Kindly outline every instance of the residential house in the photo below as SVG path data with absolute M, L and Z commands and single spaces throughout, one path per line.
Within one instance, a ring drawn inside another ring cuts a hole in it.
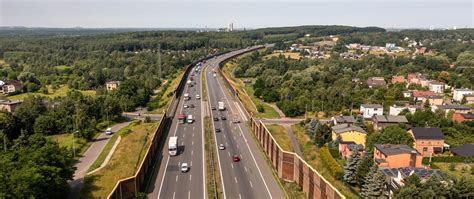
M 413 97 L 415 102 L 423 102 L 423 104 L 426 100 L 428 96 L 435 96 L 436 94 L 432 91 L 415 90 L 414 92 L 413 90 Z
M 422 167 L 422 158 L 421 154 L 414 149 L 406 145 L 382 144 L 374 144 L 374 161 L 378 166 L 380 168 L 391 168 L 410 167 L 415 168 Z
M 422 183 L 426 182 L 429 178 L 436 175 L 441 179 L 441 182 L 445 182 L 449 179 L 447 175 L 441 172 L 441 170 L 435 169 L 416 168 L 408 167 L 403 168 L 382 168 L 378 170 L 385 176 L 386 186 L 386 191 L 389 198 L 393 198 L 394 193 L 405 185 L 405 179 L 412 175 L 417 175 L 420 179 Z
M 21 104 L 23 102 L 19 100 L 15 101 L 4 100 L 0 100 L 0 111 L 14 112 L 17 106 Z
M 472 94 L 465 94 L 464 96 L 466 99 L 466 104 L 474 104 L 474 93 Z
M 119 87 L 120 83 L 120 81 L 110 81 L 106 83 L 106 89 L 107 91 L 111 91 L 117 89 Z
M 451 153 L 456 156 L 469 157 L 474 157 L 474 144 L 463 144 L 463 145 L 456 147 L 455 147 L 451 149 Z
M 425 75 L 424 75 L 420 73 L 411 73 L 407 75 L 407 80 L 409 84 L 412 84 L 421 85 L 421 81 L 426 79 Z
M 371 77 L 367 80 L 367 84 L 369 88 L 382 87 L 386 87 L 387 84 L 386 83 L 383 77 Z
M 432 128 L 412 127 L 408 132 L 414 139 L 414 147 L 421 155 L 425 157 L 428 156 L 435 154 L 443 153 L 444 145 L 444 135 L 440 128 Z
M 381 115 L 374 115 L 371 119 L 372 123 L 373 121 L 374 129 L 380 130 L 385 127 L 390 125 L 407 124 L 408 122 L 405 116 L 399 116 L 387 115 L 389 116 Z
M 429 85 L 433 80 L 422 79 L 421 81 L 420 79 L 420 85 L 423 87 L 429 87 Z
M 435 93 L 443 93 L 445 89 L 445 85 L 446 86 L 444 83 L 435 81 L 431 81 L 433 82 L 430 82 L 428 86 L 429 86 L 429 90 L 434 92 Z
M 444 104 L 444 100 L 443 96 L 428 96 L 425 101 L 422 102 L 425 103 L 426 103 L 426 100 L 428 100 L 428 104 L 431 106 L 438 105 L 442 105 Z
M 347 124 L 340 124 L 332 127 L 332 139 L 334 142 L 339 137 L 342 139 L 339 141 L 348 142 L 354 142 L 354 143 L 363 145 L 365 148 L 365 142 L 367 134 L 367 132 L 360 127 L 355 125 Z
M 392 105 L 389 110 L 389 115 L 393 115 L 396 116 L 400 114 L 403 110 L 407 109 L 410 113 L 414 114 L 416 111 L 422 109 L 422 107 L 421 106 L 411 105 L 400 106 Z
M 411 98 L 412 96 L 412 91 L 403 91 L 403 94 L 404 98 Z
M 453 92 L 453 101 L 457 102 L 461 102 L 465 95 L 474 94 L 474 91 L 469 89 L 462 88 L 460 89 L 454 89 Z
M 391 79 L 392 84 L 397 84 L 397 83 L 401 84 L 406 83 L 406 80 L 404 76 L 392 76 L 392 81 Z
M 344 159 L 348 159 L 352 154 L 356 147 L 357 147 L 359 155 L 362 157 L 364 156 L 364 149 L 363 145 L 359 144 L 355 144 L 357 143 L 351 141 L 347 142 L 342 141 L 342 142 L 339 143 L 339 152 L 342 158 Z
M 378 104 L 361 104 L 360 107 L 360 111 L 363 116 L 363 118 L 367 119 L 371 118 L 375 115 L 383 115 L 383 106 Z
M 447 105 L 438 105 L 432 106 L 432 110 L 433 112 L 439 109 L 444 110 L 447 115 L 450 111 L 452 111 L 456 113 L 469 113 L 471 110 L 471 108 L 463 105 L 451 104 Z
M 466 121 L 474 121 L 474 114 L 472 113 L 454 113 L 452 117 L 452 120 L 459 123 Z
M 356 120 L 354 117 L 355 116 L 335 116 L 331 118 L 332 121 L 334 125 L 343 124 L 355 124 Z
M 0 93 L 7 94 L 18 92 L 21 92 L 23 88 L 23 86 L 20 81 L 14 80 L 6 80 L 8 81 L 4 81 L 2 86 L 0 86 Z

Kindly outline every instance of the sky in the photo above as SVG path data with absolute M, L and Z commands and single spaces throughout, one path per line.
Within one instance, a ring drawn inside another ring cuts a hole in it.
M 53 27 L 121 28 L 211 28 L 226 27 L 231 21 L 236 29 L 306 25 L 345 25 L 365 27 L 370 26 L 377 26 L 387 28 L 427 28 L 431 26 L 437 28 L 463 28 L 467 27 L 474 28 L 474 0 L 219 0 L 60 0 L 0 0 L 0 26 Z

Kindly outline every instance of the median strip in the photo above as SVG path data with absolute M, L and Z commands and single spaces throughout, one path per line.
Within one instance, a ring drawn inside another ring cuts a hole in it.
M 217 150 L 214 143 L 215 143 L 214 137 L 212 134 L 211 121 L 209 116 L 204 117 L 205 131 L 205 137 L 206 165 L 207 169 L 206 176 L 206 181 L 208 192 L 208 198 L 222 198 L 222 194 L 223 194 L 221 186 L 219 182 L 221 181 L 221 177 L 219 172 L 216 158 L 217 154 Z

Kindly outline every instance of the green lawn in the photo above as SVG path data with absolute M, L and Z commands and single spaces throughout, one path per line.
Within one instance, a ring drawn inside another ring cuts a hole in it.
M 272 135 L 275 140 L 282 149 L 286 151 L 292 152 L 294 151 L 293 148 L 292 144 L 287 132 L 286 128 L 280 125 L 276 124 L 268 124 L 270 125 L 265 125 Z
M 28 96 L 31 95 L 48 97 L 49 98 L 63 97 L 67 95 L 68 91 L 70 91 L 70 90 L 67 85 L 62 85 L 57 89 L 53 89 L 51 85 L 49 85 L 47 86 L 48 90 L 48 94 L 45 94 L 40 92 L 24 93 L 7 97 L 10 100 L 22 100 Z M 81 90 L 80 92 L 85 95 L 88 96 L 95 97 L 96 93 L 96 91 L 94 90 Z
M 65 70 L 66 69 L 71 69 L 72 67 L 73 66 L 59 65 L 57 66 L 55 66 L 55 68 L 61 71 Z
M 466 177 L 472 179 L 470 180 L 474 180 L 474 173 L 471 172 L 471 168 L 474 167 L 474 163 L 453 163 L 454 165 L 454 170 L 451 170 L 450 165 L 452 163 L 446 163 L 436 162 L 438 163 L 433 163 L 435 167 L 437 167 L 441 169 L 444 172 L 453 177 L 457 178 Z
M 80 157 L 80 155 L 84 153 L 87 149 L 90 144 L 91 143 L 88 143 L 86 139 L 82 138 L 75 138 L 73 142 L 73 138 L 72 134 L 68 133 L 70 134 L 62 134 L 47 136 L 49 139 L 58 143 L 60 147 L 63 147 L 68 149 L 72 151 L 73 147 L 73 143 L 74 143 L 74 146 L 76 150 L 76 157 Z

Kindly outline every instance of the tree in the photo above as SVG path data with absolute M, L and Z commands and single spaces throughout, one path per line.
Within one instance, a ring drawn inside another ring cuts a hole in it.
M 465 104 L 467 103 L 467 97 L 464 95 L 460 103 L 464 105 Z
M 373 153 L 367 153 L 364 151 L 365 154 L 361 161 L 357 170 L 357 177 L 358 185 L 363 185 L 365 182 L 365 178 L 369 172 L 371 168 L 374 164 L 373 157 Z
M 385 187 L 385 178 L 383 174 L 378 170 L 378 166 L 377 165 L 373 165 L 370 169 L 369 173 L 367 173 L 362 190 L 361 195 L 365 197 L 366 198 L 387 198 L 386 195 L 384 185 Z
M 353 152 L 350 157 L 348 161 L 344 167 L 344 174 L 343 179 L 348 183 L 353 185 L 357 183 L 357 170 L 359 166 L 360 162 L 360 157 L 359 153 L 355 152 Z M 359 151 L 358 146 L 355 146 L 353 150 L 354 151 Z
M 380 133 L 376 133 L 372 134 L 367 137 L 366 146 L 367 152 L 372 153 L 373 151 L 374 144 L 404 144 L 409 146 L 413 146 L 414 141 L 412 137 L 403 129 L 400 127 L 396 125 L 392 125 L 385 127 Z
M 357 115 L 359 116 L 356 116 L 356 123 L 354 123 L 363 129 L 367 132 L 367 126 L 365 125 L 363 117 L 361 115 Z

